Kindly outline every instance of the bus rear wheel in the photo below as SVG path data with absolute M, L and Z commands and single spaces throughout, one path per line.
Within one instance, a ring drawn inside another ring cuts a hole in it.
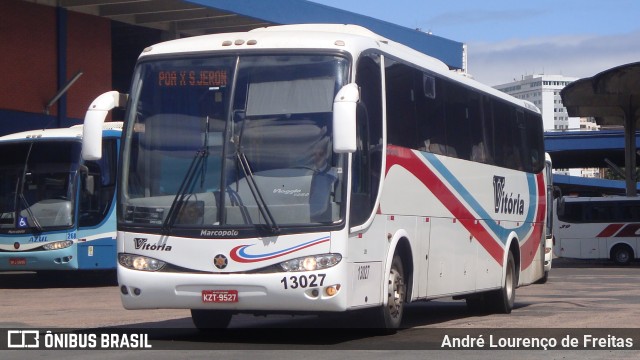
M 490 294 L 489 299 L 496 312 L 506 314 L 511 313 L 515 302 L 515 298 L 517 283 L 517 277 L 514 257 L 512 252 L 510 250 L 508 257 L 506 266 L 505 279 L 502 288 Z
M 195 309 L 191 309 L 191 314 L 192 320 L 196 328 L 201 331 L 212 331 L 216 329 L 221 329 L 226 328 L 229 324 L 233 315 L 233 313 L 229 311 L 221 310 L 213 310 Z
M 611 258 L 616 264 L 621 265 L 628 265 L 633 257 L 633 253 L 632 249 L 628 246 L 623 244 L 615 245 L 611 252 Z

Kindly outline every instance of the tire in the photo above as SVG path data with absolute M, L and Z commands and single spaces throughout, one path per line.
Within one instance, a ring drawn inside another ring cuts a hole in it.
M 633 257 L 633 253 L 631 249 L 626 245 L 620 244 L 613 247 L 611 254 L 611 259 L 618 265 L 629 265 Z
M 406 300 L 406 285 L 404 281 L 404 270 L 401 258 L 397 255 L 394 255 L 391 265 L 389 275 L 389 279 L 386 288 L 388 296 L 388 300 L 387 305 L 382 307 L 381 312 L 381 324 L 384 329 L 397 329 L 400 327 L 404 311 L 404 307 Z
M 512 252 L 509 252 L 506 267 L 504 282 L 502 288 L 490 294 L 490 300 L 494 308 L 497 313 L 509 314 L 512 311 L 515 301 L 517 282 L 517 277 L 514 258 Z
M 483 294 L 472 296 L 465 298 L 467 308 L 470 312 L 475 314 L 479 314 L 487 312 L 487 302 Z
M 222 329 L 226 328 L 229 324 L 233 315 L 233 313 L 229 311 L 221 310 L 211 310 L 195 309 L 191 309 L 191 314 L 192 320 L 196 328 L 200 331 L 211 331 L 217 329 Z
M 543 284 L 547 283 L 549 275 L 549 271 L 545 271 L 543 277 L 539 279 L 536 283 L 537 284 Z

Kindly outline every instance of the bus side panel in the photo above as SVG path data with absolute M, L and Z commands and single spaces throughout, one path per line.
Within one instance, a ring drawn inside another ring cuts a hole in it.
M 576 224 L 566 223 L 555 219 L 555 224 L 554 234 L 556 238 L 556 252 L 557 256 L 565 258 L 586 259 L 594 259 L 602 257 L 609 258 L 608 251 L 600 248 L 606 247 L 607 242 L 606 238 L 597 237 L 603 227 L 596 224 Z
M 599 243 L 601 241 L 597 238 L 591 237 L 586 237 L 582 239 L 579 239 L 580 245 L 580 257 L 588 259 L 591 258 L 597 258 L 604 254 L 600 249 L 601 247 Z M 603 245 L 606 245 L 606 242 L 603 242 Z M 608 258 L 608 255 L 604 256 Z
M 350 280 L 349 299 L 349 307 L 355 307 L 374 304 L 381 304 L 382 302 L 380 287 L 382 283 L 383 271 L 383 262 L 358 262 L 356 263 L 349 263 L 349 275 L 346 277 Z
M 419 244 L 412 246 L 414 253 L 414 288 L 418 292 L 414 291 L 415 297 L 425 298 L 428 294 L 428 283 L 429 253 L 430 244 L 431 222 L 431 218 L 419 218 L 417 224 L 418 238 Z
M 431 236 L 429 256 L 430 261 L 427 290 L 429 297 L 435 297 L 473 291 L 476 289 L 477 259 L 478 250 L 477 243 L 466 229 L 460 225 L 459 220 L 454 218 L 433 218 L 431 226 Z
M 479 291 L 494 289 L 501 286 L 501 280 L 503 271 L 502 264 L 499 264 L 484 248 L 479 246 L 478 249 L 478 263 L 477 270 L 476 289 Z M 483 227 L 490 228 L 486 220 L 481 220 L 480 222 Z M 501 234 L 497 235 L 502 239 L 506 237 L 504 229 Z
M 80 243 L 78 243 L 78 264 L 79 268 L 84 270 L 99 269 L 113 269 L 116 265 L 116 242 L 115 238 L 109 237 L 99 239 Z

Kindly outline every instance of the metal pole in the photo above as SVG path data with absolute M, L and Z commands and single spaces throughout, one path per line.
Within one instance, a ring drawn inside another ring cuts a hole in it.
M 634 117 L 634 112 L 632 108 L 631 95 L 629 100 L 629 104 L 625 112 L 624 126 L 625 134 L 625 169 L 626 177 L 625 181 L 626 185 L 626 195 L 629 197 L 633 197 L 637 196 L 636 161 L 636 143 L 635 139 L 636 129 L 636 120 Z

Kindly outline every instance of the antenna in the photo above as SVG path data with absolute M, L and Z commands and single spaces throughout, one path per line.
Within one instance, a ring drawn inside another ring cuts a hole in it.
M 69 80 L 47 104 L 45 107 L 44 112 L 47 115 L 49 115 L 49 110 L 52 105 L 59 100 L 59 98 L 63 96 L 68 90 L 79 78 L 79 77 L 83 75 L 83 71 L 79 71 L 73 78 Z

